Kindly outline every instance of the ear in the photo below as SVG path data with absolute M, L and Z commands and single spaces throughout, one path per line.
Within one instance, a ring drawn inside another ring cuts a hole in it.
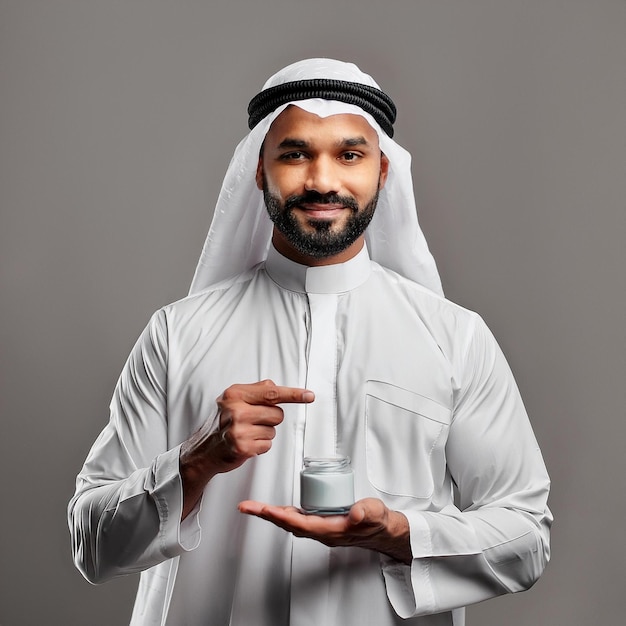
M 264 157 L 260 156 L 258 161 L 255 178 L 257 186 L 259 190 L 263 190 L 263 158 Z
M 381 152 L 381 158 L 380 171 L 379 184 L 378 189 L 381 190 L 384 186 L 386 182 L 388 176 L 389 168 L 389 159 L 385 154 Z

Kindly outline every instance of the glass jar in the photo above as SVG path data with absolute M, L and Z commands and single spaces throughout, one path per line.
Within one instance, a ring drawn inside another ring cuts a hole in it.
M 338 456 L 336 457 L 305 457 L 304 462 L 304 467 L 301 473 L 301 507 L 305 513 L 323 515 L 346 514 L 354 503 L 354 479 L 349 457 Z

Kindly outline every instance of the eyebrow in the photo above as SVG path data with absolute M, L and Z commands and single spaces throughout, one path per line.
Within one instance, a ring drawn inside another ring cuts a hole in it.
M 283 139 L 277 147 L 280 149 L 289 148 L 311 148 L 311 143 L 302 139 L 288 137 Z M 355 137 L 350 137 L 339 140 L 336 145 L 339 147 L 343 146 L 347 147 L 368 146 L 369 142 L 362 136 Z
M 362 145 L 367 146 L 370 144 L 363 136 L 357 136 L 359 137 L 346 138 L 342 141 L 338 142 L 338 145 L 341 145 L 349 147 L 354 147 Z
M 306 148 L 310 147 L 310 143 L 306 141 L 301 139 L 291 138 L 287 137 L 281 141 L 281 142 L 278 146 L 279 149 L 288 148 Z

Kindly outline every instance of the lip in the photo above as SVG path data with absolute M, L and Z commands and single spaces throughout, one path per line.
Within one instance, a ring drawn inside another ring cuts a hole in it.
M 346 210 L 346 206 L 339 204 L 304 204 L 297 207 L 305 213 L 309 218 L 326 219 L 331 219 L 338 216 Z

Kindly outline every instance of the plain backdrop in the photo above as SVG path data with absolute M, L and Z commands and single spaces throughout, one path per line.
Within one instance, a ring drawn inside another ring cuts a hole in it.
M 497 336 L 516 375 L 554 483 L 551 502 L 555 517 L 552 563 L 531 591 L 486 602 L 468 610 L 468 626 L 581 626 L 622 624 L 626 607 L 624 518 L 626 345 L 624 328 L 626 303 L 626 2 L 619 0 L 266 0 L 262 1 L 0 0 L 0 373 L 2 512 L 0 519 L 0 625 L 108 626 L 128 623 L 137 578 L 131 576 L 95 588 L 84 581 L 71 562 L 65 510 L 87 450 L 108 418 L 108 402 L 125 358 L 154 309 L 186 295 L 224 173 L 236 143 L 246 132 L 246 105 L 270 74 L 288 63 L 315 55 L 351 60 L 373 75 L 399 106 L 396 138 L 411 152 L 419 214 L 449 298 L 481 313 Z

